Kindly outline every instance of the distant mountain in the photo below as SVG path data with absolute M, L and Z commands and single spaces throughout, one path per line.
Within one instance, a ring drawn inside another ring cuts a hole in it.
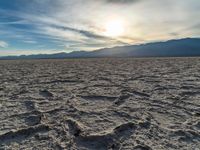
M 81 58 L 102 57 L 172 57 L 193 56 L 200 56 L 200 38 L 184 38 L 186 39 L 168 40 L 170 41 L 160 42 L 150 43 L 138 45 L 122 46 L 121 47 L 107 48 L 94 51 L 86 52 L 88 51 L 77 51 L 69 53 L 46 54 L 30 55 L 14 56 L 0 57 L 0 59 L 52 59 L 73 58 Z

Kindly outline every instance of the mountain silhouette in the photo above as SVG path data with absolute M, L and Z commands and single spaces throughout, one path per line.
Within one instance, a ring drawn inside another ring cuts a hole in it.
M 179 39 L 171 40 L 163 42 L 157 42 L 144 44 L 136 45 L 123 46 L 111 48 L 106 48 L 88 52 L 89 51 L 75 51 L 70 53 L 66 53 L 46 54 L 30 55 L 12 56 L 0 57 L 0 59 L 52 59 L 73 58 L 83 58 L 114 57 L 171 57 L 196 56 L 200 56 L 200 38 L 187 38 L 183 39 Z

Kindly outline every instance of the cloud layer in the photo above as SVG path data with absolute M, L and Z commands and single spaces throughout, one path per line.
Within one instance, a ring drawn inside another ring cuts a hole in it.
M 0 50 L 6 48 L 15 51 L 20 50 L 29 51 L 27 50 L 40 52 L 47 51 L 60 51 L 91 50 L 108 47 L 153 41 L 164 40 L 173 38 L 196 37 L 200 35 L 198 28 L 200 21 L 196 18 L 200 18 L 200 4 L 199 0 L 167 0 L 163 1 L 153 0 L 101 0 L 97 1 L 93 0 L 36 0 L 29 1 L 23 0 L 14 0 L 11 2 L 6 0 L 2 0 L 0 3 L 0 27 Z M 106 23 L 116 19 L 124 21 L 124 27 L 125 31 L 123 35 L 119 37 L 109 37 L 104 34 Z

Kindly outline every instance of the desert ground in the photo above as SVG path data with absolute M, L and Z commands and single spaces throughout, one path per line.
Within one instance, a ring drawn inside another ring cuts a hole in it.
M 55 60 L 4 60 L 0 61 L 0 150 L 12 149 L 15 150 L 20 149 L 47 150 L 45 149 L 72 150 L 177 150 L 200 150 L 200 58 L 105 58 L 103 59 L 77 59 Z

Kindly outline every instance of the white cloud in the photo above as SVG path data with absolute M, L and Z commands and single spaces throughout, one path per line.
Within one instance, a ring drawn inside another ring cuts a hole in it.
M 25 40 L 22 42 L 26 43 L 31 44 L 37 44 L 37 41 L 31 40 Z
M 0 46 L 1 48 L 5 48 L 9 46 L 7 42 L 3 41 L 0 41 Z

